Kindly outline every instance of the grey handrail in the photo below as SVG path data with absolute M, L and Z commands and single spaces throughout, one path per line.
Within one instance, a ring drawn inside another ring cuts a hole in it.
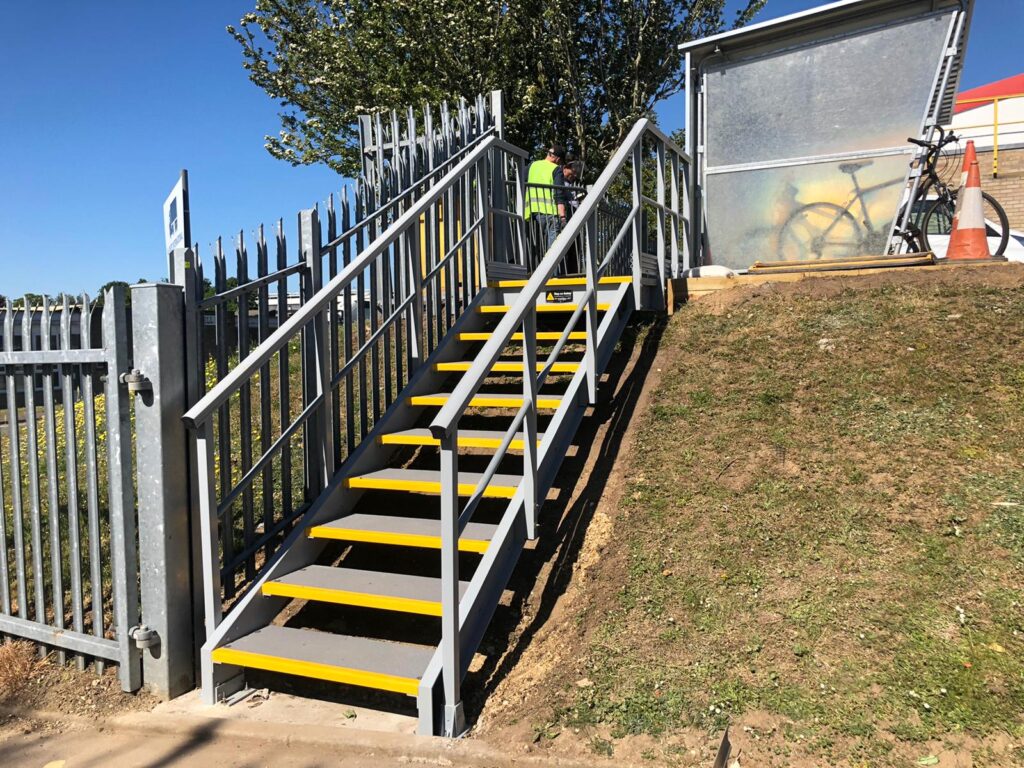
M 338 294 L 342 291 L 387 248 L 397 241 L 409 225 L 413 224 L 476 163 L 494 148 L 526 158 L 526 152 L 492 135 L 478 145 L 476 149 L 448 172 L 448 179 L 433 186 L 319 291 L 283 323 L 258 347 L 246 357 L 184 415 L 183 420 L 189 428 L 196 429 L 201 425 L 240 388 L 305 326 L 317 315 L 328 307 Z
M 587 196 L 558 237 L 476 357 L 468 373 L 462 377 L 447 401 L 430 424 L 430 429 L 435 439 L 449 438 L 454 424 L 461 416 L 484 381 L 484 374 L 491 369 L 504 350 L 512 335 L 521 324 L 528 309 L 534 305 L 538 297 L 576 239 L 581 233 L 613 181 L 644 137 L 650 133 L 664 143 L 665 147 L 689 164 L 691 158 L 649 119 L 643 118 L 636 123 L 609 162 Z

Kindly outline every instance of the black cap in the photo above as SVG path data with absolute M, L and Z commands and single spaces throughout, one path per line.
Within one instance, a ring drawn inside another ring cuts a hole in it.
M 565 148 L 561 145 L 557 143 L 552 143 L 548 149 L 548 153 L 554 156 L 559 159 L 564 158 L 566 153 Z

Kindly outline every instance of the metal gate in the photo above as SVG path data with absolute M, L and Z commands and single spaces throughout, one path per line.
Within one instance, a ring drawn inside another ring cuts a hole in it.
M 92 303 L 87 296 L 23 301 L 18 307 L 9 299 L 0 308 L 0 637 L 24 638 L 38 644 L 41 652 L 55 651 L 61 661 L 73 656 L 80 669 L 92 661 L 100 671 L 105 662 L 117 662 L 122 688 L 135 691 L 141 684 L 140 653 L 130 638 L 130 630 L 139 620 L 138 557 L 132 464 L 132 429 L 129 396 L 120 376 L 129 370 L 130 349 L 125 289 L 117 286 Z

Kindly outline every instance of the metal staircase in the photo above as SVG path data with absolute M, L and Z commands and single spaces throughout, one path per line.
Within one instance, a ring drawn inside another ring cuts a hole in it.
M 651 123 L 641 119 L 620 147 L 572 219 L 532 274 L 526 274 L 524 200 L 525 154 L 490 133 L 462 151 L 444 178 L 409 195 L 408 205 L 328 283 L 189 411 L 186 418 L 195 435 L 201 513 L 207 638 L 201 657 L 203 698 L 211 704 L 243 686 L 246 670 L 261 670 L 416 697 L 420 733 L 456 736 L 465 730 L 460 686 L 526 542 L 536 537 L 538 515 L 580 423 L 597 397 L 600 378 L 634 309 L 663 310 L 666 278 L 686 265 L 689 237 L 685 188 L 687 157 Z M 237 599 L 228 602 L 221 581 L 227 509 L 300 432 L 317 448 L 320 476 L 329 481 Z M 264 442 L 270 446 L 231 488 L 216 484 L 214 417 L 291 343 L 301 344 L 303 364 L 315 369 L 316 390 L 308 392 L 300 415 Z M 353 372 L 386 359 L 404 362 L 393 400 L 346 455 L 339 449 L 341 422 L 351 421 Z M 366 330 L 344 322 L 341 344 L 331 310 L 370 278 L 384 282 L 385 316 Z M 307 212 L 309 242 L 321 251 L 319 231 L 315 212 Z M 563 275 L 569 255 L 586 266 L 584 275 Z M 313 606 L 313 619 L 294 620 Z

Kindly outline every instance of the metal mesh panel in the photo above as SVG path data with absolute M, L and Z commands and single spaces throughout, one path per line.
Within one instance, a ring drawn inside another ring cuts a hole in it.
M 884 253 L 889 230 L 903 186 L 909 155 L 896 155 L 866 160 L 824 163 L 712 174 L 707 179 L 707 200 L 709 208 L 709 230 L 713 263 L 736 269 L 746 269 L 756 261 L 812 260 Z M 855 183 L 863 190 L 879 187 L 863 194 L 863 204 L 855 193 Z
M 902 146 L 907 136 L 916 134 L 932 91 L 938 57 L 948 33 L 951 12 L 939 14 L 827 40 L 753 60 L 737 62 L 717 61 L 707 68 L 707 108 L 708 166 L 713 167 Z

